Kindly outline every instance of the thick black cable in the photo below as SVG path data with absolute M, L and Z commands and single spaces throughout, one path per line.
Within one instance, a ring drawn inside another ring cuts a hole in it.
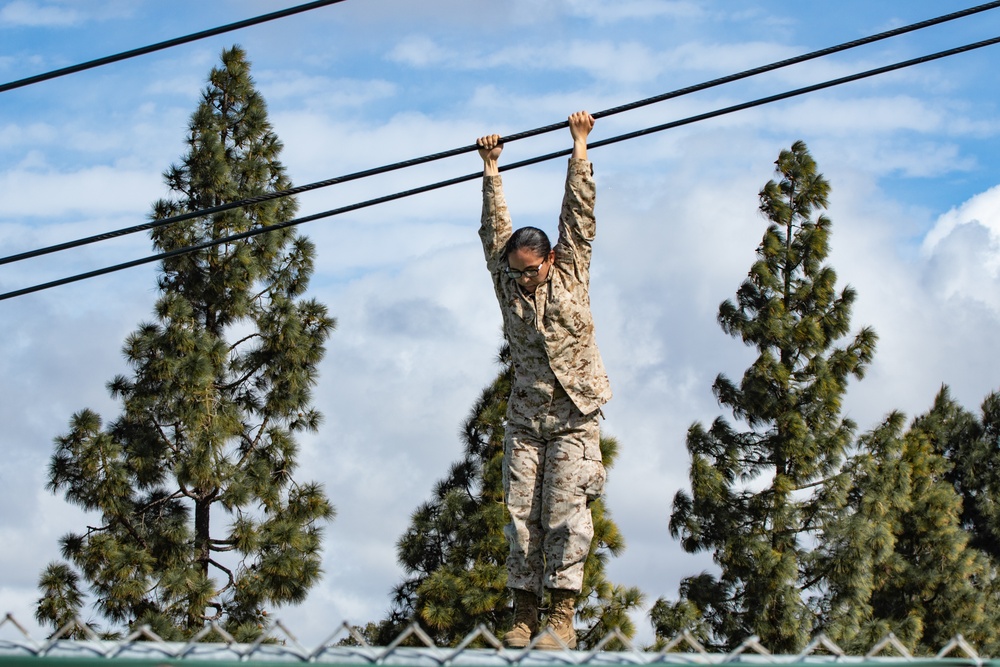
M 99 269 L 38 285 L 0 294 L 0 301 L 141 265 L 203 250 L 214 246 L 246 239 L 254 236 L 353 211 L 431 191 L 482 177 L 482 171 L 469 174 L 389 195 L 256 229 Z M 760 106 L 894 71 L 1000 43 L 1000 36 L 990 39 L 885 66 L 740 104 L 597 141 L 588 144 L 588 149 L 596 148 L 724 115 Z M 559 151 L 513 163 L 500 167 L 500 171 L 506 171 L 531 165 L 572 154 L 572 148 Z
M 317 0 L 312 2 L 195 33 L 86 62 L 3 84 L 0 84 L 0 93 L 120 61 L 244 28 L 341 2 L 345 0 Z
M 156 228 L 199 217 L 210 215 L 283 197 L 296 195 L 313 190 L 459 155 L 476 150 L 475 144 L 453 149 L 292 188 L 157 220 L 0 258 L 0 265 L 11 263 Z M 592 114 L 597 119 L 697 92 L 864 45 L 999 7 L 1000 0 L 988 3 L 819 50 L 680 89 Z M 558 123 L 506 136 L 503 141 L 507 143 L 568 127 L 568 122 Z

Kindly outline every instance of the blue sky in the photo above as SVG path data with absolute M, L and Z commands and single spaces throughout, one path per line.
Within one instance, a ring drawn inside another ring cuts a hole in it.
M 712 567 L 708 555 L 685 555 L 666 530 L 671 498 L 687 481 L 686 428 L 721 414 L 709 389 L 718 372 L 739 377 L 752 353 L 717 329 L 715 311 L 745 277 L 765 224 L 756 211 L 756 197 L 781 149 L 802 138 L 831 183 L 832 263 L 843 285 L 858 289 L 853 329 L 870 324 L 881 337 L 868 378 L 851 386 L 844 410 L 865 431 L 892 409 L 919 415 L 944 383 L 972 410 L 997 386 L 1000 250 L 996 46 L 934 63 L 591 151 L 597 177 L 599 234 L 595 249 L 592 294 L 598 337 L 615 392 L 605 427 L 622 442 L 621 458 L 610 474 L 608 502 L 629 546 L 609 567 L 613 581 L 642 588 L 649 600 L 675 595 L 679 578 Z M 461 146 L 488 132 L 511 133 L 559 122 L 574 110 L 608 108 L 971 6 L 942 1 L 806 3 L 742 0 L 513 0 L 493 3 L 465 0 L 349 0 L 324 9 L 0 94 L 0 253 L 5 255 L 142 222 L 165 191 L 160 174 L 182 156 L 186 122 L 222 49 L 238 42 L 247 52 L 294 182 L 301 184 Z M 302 474 L 323 482 L 339 514 L 326 533 L 324 581 L 302 606 L 277 612 L 306 641 L 319 641 L 343 619 L 357 624 L 382 618 L 400 576 L 393 547 L 413 511 L 461 453 L 457 431 L 481 388 L 494 376 L 500 320 L 478 246 L 479 184 L 470 183 L 303 226 L 319 250 L 312 291 L 338 319 L 315 395 L 325 426 L 303 445 Z M 155 267 L 146 266 L 0 303 L 0 448 L 0 609 L 31 625 L 38 572 L 58 554 L 58 536 L 91 520 L 44 489 L 48 456 L 72 413 L 89 406 L 109 419 L 118 413 L 103 384 L 125 368 L 119 351 L 125 336 L 152 313 Z M 0 0 L 0 84 L 287 7 L 286 2 Z M 995 36 L 1000 28 L 1000 9 L 960 21 L 599 121 L 591 138 L 600 139 Z M 2 292 L 146 255 L 150 244 L 142 234 L 0 268 Z M 301 196 L 303 215 L 480 170 L 478 156 L 467 155 Z M 565 163 L 559 160 L 508 173 L 504 182 L 515 222 L 554 230 Z M 570 146 L 566 131 L 509 144 L 502 159 L 509 162 Z M 639 616 L 640 641 L 652 637 L 647 620 Z

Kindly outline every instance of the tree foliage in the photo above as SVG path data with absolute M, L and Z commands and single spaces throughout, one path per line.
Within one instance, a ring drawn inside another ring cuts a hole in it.
M 698 422 L 688 430 L 687 447 L 691 457 L 691 492 L 676 493 L 669 528 L 688 552 L 711 551 L 721 574 L 704 574 L 683 580 L 679 603 L 660 602 L 653 619 L 661 623 L 696 622 L 703 640 L 719 649 L 731 649 L 753 634 L 772 650 L 791 652 L 800 649 L 811 634 L 811 620 L 802 592 L 814 585 L 808 548 L 822 527 L 823 518 L 844 494 L 839 469 L 853 441 L 854 423 L 840 416 L 842 398 L 850 378 L 861 378 L 874 353 L 876 334 L 866 327 L 839 348 L 838 343 L 849 332 L 851 307 L 857 294 L 849 287 L 836 292 L 836 272 L 824 262 L 829 252 L 831 220 L 817 212 L 827 207 L 829 184 L 819 172 L 804 143 L 800 142 L 781 152 L 776 163 L 779 179 L 768 182 L 760 192 L 760 210 L 769 221 L 755 260 L 734 301 L 721 304 L 718 317 L 722 329 L 759 353 L 738 384 L 720 374 L 712 387 L 718 402 L 731 410 L 735 424 L 720 416 L 707 429 Z
M 982 402 L 979 416 L 967 411 L 952 398 L 947 387 L 943 387 L 936 399 L 933 408 L 923 421 L 924 428 L 934 434 L 938 451 L 953 464 L 944 474 L 962 498 L 961 525 L 969 532 L 972 546 L 989 554 L 994 561 L 1000 562 L 1000 394 L 992 391 Z
M 846 649 L 865 650 L 891 631 L 912 653 L 932 655 L 958 634 L 991 653 L 998 647 L 995 565 L 986 553 L 972 546 L 971 534 L 962 527 L 962 498 L 952 480 L 955 467 L 966 465 L 949 450 L 959 439 L 968 446 L 978 430 L 978 420 L 954 403 L 944 388 L 928 412 L 916 418 L 904 432 L 902 415 L 894 412 L 860 442 L 860 447 L 849 468 L 853 481 L 847 508 L 832 526 L 820 549 L 819 561 L 827 563 L 828 589 L 818 611 L 824 630 Z
M 848 288 L 836 294 L 834 270 L 822 264 L 828 253 L 830 221 L 813 212 L 826 207 L 829 188 L 802 142 L 797 142 L 776 161 L 781 180 L 769 182 L 760 193 L 761 210 L 770 221 L 754 263 L 734 302 L 721 304 L 718 318 L 723 330 L 757 349 L 758 357 L 737 385 L 721 374 L 712 387 L 720 403 L 730 409 L 739 427 L 720 417 L 707 429 L 696 423 L 689 429 L 687 443 L 691 458 L 691 492 L 681 491 L 675 497 L 670 527 L 687 551 L 711 551 L 720 571 L 684 578 L 676 601 L 658 600 L 650 615 L 661 643 L 685 628 L 714 649 L 731 650 L 753 634 L 773 652 L 798 653 L 810 636 L 821 631 L 849 653 L 865 653 L 891 632 L 912 654 L 932 655 L 959 634 L 991 653 L 1000 648 L 995 554 L 998 542 L 997 476 L 1000 399 L 992 393 L 983 404 L 982 418 L 963 410 L 943 388 L 930 411 L 907 424 L 903 414 L 891 411 L 880 425 L 854 439 L 855 424 L 839 415 L 849 378 L 861 378 L 874 353 L 875 333 L 866 328 L 837 348 L 847 331 L 854 292 Z
M 381 645 L 391 640 L 415 619 L 441 645 L 456 645 L 481 623 L 498 635 L 512 627 L 512 595 L 506 587 L 506 562 L 508 546 L 503 530 L 509 519 L 503 502 L 502 465 L 504 446 L 504 423 L 512 375 L 509 350 L 505 345 L 499 354 L 500 373 L 481 393 L 461 431 L 465 454 L 435 486 L 432 499 L 413 512 L 410 526 L 397 543 L 397 557 L 407 576 L 394 590 L 392 609 L 387 619 L 366 631 L 368 640 Z M 583 587 L 577 607 L 577 617 L 587 626 L 579 632 L 581 646 L 593 646 L 616 626 L 631 637 L 635 629 L 627 613 L 643 603 L 639 590 L 613 584 L 606 579 L 605 568 L 608 558 L 624 550 L 624 540 L 601 499 L 591 503 L 595 534 L 585 566 Z M 610 468 L 617 454 L 617 442 L 611 437 L 601 437 L 601 448 L 605 465 Z
M 320 485 L 294 481 L 298 453 L 297 434 L 316 430 L 322 418 L 310 401 L 325 343 L 335 324 L 324 305 L 303 296 L 313 269 L 314 245 L 288 227 L 162 260 L 154 320 L 141 324 L 126 340 L 122 350 L 131 372 L 107 383 L 111 396 L 122 403 L 122 414 L 105 425 L 99 415 L 85 408 L 71 418 L 68 433 L 57 438 L 49 469 L 49 488 L 99 518 L 97 525 L 61 538 L 63 562 L 50 564 L 41 575 L 38 620 L 58 627 L 84 610 L 84 581 L 93 597 L 93 607 L 114 629 L 146 624 L 166 639 L 186 638 L 214 619 L 240 640 L 259 635 L 268 606 L 301 602 L 320 575 L 320 545 L 323 526 L 335 513 Z M 255 89 L 244 51 L 236 47 L 224 51 L 190 120 L 186 155 L 163 175 L 173 197 L 154 203 L 154 221 L 291 187 L 279 158 L 282 147 L 268 120 L 265 102 Z M 296 202 L 286 197 L 160 227 L 151 233 L 156 251 L 169 252 L 233 234 L 266 228 L 293 218 Z

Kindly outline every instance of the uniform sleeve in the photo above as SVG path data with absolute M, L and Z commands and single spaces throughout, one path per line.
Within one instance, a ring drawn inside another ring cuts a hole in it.
M 500 269 L 504 261 L 503 252 L 506 244 L 512 233 L 512 225 L 502 189 L 502 177 L 498 176 L 484 176 L 483 185 L 483 206 L 479 233 L 483 246 L 488 268 L 491 274 L 496 274 Z
M 579 280 L 586 284 L 589 280 L 589 269 L 592 252 L 592 243 L 596 234 L 595 202 L 596 192 L 592 165 L 588 160 L 571 158 L 569 162 L 564 194 L 559 223 L 559 239 L 557 243 L 557 262 L 561 262 L 567 270 L 573 271 Z

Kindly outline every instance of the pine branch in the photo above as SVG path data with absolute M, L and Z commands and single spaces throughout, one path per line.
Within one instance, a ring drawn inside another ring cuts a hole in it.
M 258 338 L 263 336 L 258 332 L 254 332 L 247 335 L 231 344 L 228 351 L 231 353 L 243 343 L 251 339 L 256 337 Z M 241 384 L 242 380 L 228 385 L 224 385 L 223 388 L 228 389 Z
M 213 551 L 222 553 L 236 550 L 235 540 L 230 540 L 210 539 L 210 547 Z
M 208 563 L 216 568 L 226 574 L 228 580 L 226 585 L 217 591 L 216 595 L 220 595 L 235 585 L 235 579 L 232 571 L 213 559 L 209 558 Z
M 171 440 L 164 431 L 162 426 L 159 422 L 154 420 L 153 423 L 164 444 L 175 454 L 179 454 L 180 451 L 176 444 L 176 442 Z M 173 425 L 176 431 L 179 427 L 179 423 L 174 423 Z

